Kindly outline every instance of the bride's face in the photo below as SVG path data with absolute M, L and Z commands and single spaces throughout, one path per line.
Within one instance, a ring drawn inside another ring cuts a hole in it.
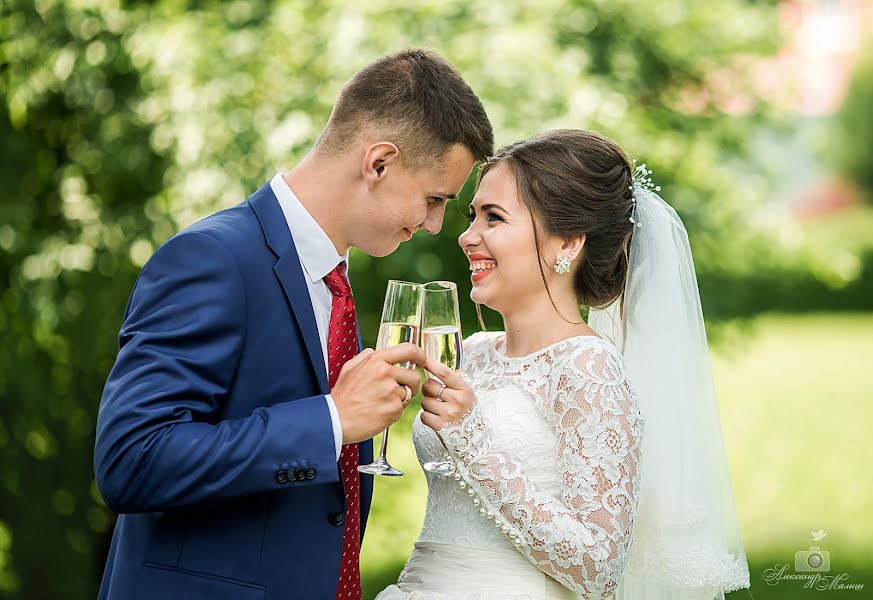
M 510 168 L 505 164 L 498 164 L 485 174 L 470 207 L 471 226 L 459 236 L 459 244 L 470 260 L 472 286 L 471 299 L 502 313 L 524 303 L 537 295 L 546 293 L 539 267 L 531 213 L 519 198 L 515 179 Z M 549 251 L 545 242 L 543 249 L 544 254 Z

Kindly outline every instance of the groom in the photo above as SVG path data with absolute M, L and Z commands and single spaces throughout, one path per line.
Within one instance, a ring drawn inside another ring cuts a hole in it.
M 436 235 L 442 225 L 445 203 L 460 191 L 473 165 L 492 153 L 492 129 L 479 99 L 450 64 L 432 51 L 408 50 L 381 59 L 358 72 L 342 89 L 325 129 L 311 152 L 287 174 L 278 174 L 243 203 L 198 222 L 166 242 L 143 268 L 128 302 L 120 332 L 120 350 L 103 392 L 97 424 L 95 471 L 100 494 L 118 517 L 99 595 L 99 599 L 216 600 L 360 598 L 359 552 L 372 494 L 372 477 L 358 475 L 356 465 L 372 461 L 372 436 L 397 420 L 419 385 L 418 373 L 393 366 L 408 361 L 424 364 L 423 351 L 409 344 L 361 353 L 352 293 L 345 271 L 350 246 L 374 256 L 386 256 L 420 229 Z

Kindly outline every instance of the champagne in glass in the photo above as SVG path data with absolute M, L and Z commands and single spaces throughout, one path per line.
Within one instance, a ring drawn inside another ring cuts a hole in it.
M 459 327 L 452 325 L 443 325 L 426 328 L 422 333 L 422 346 L 428 357 L 436 360 L 454 370 L 460 369 L 461 364 L 462 346 L 461 331 Z
M 444 281 L 429 282 L 423 286 L 422 345 L 428 358 L 435 360 L 454 370 L 460 369 L 462 361 L 462 336 L 460 326 L 459 309 L 456 283 Z M 423 468 L 429 472 L 445 476 L 453 475 L 455 465 L 446 461 L 431 461 L 424 464 Z
M 421 316 L 421 284 L 392 280 L 388 282 L 377 343 L 377 350 L 408 342 L 419 344 L 419 331 Z M 389 464 L 387 458 L 388 427 L 383 434 L 379 457 L 371 464 L 358 466 L 358 470 L 363 473 L 388 476 L 402 476 L 403 473 Z M 397 365 L 403 368 L 415 368 L 411 362 Z
M 381 323 L 377 341 L 377 348 L 381 349 L 400 344 L 409 342 L 414 344 L 418 344 L 419 336 L 419 328 L 418 324 L 411 324 L 400 322 Z M 398 365 L 402 368 L 414 368 L 409 362 Z

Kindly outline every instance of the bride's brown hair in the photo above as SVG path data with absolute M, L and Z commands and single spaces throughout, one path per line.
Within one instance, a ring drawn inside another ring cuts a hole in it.
M 573 285 L 579 303 L 589 308 L 604 308 L 623 295 L 628 271 L 630 241 L 635 227 L 629 220 L 632 208 L 632 164 L 621 147 L 603 135 L 586 130 L 553 130 L 504 147 L 480 167 L 479 180 L 499 164 L 506 164 L 511 170 L 516 182 L 519 198 L 531 213 L 539 267 L 547 293 L 551 296 L 545 277 L 540 246 L 540 227 L 547 233 L 567 239 L 587 235 L 574 275 Z

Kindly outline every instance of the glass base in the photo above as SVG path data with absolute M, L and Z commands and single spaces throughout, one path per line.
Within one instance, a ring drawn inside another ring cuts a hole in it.
M 357 470 L 362 473 L 373 475 L 390 476 L 398 477 L 404 475 L 403 472 L 391 466 L 387 461 L 381 458 L 368 465 L 361 465 L 357 467 Z
M 445 477 L 449 477 L 453 476 L 455 472 L 455 468 L 453 462 L 443 461 L 431 461 L 422 465 L 425 470 L 431 473 Z

